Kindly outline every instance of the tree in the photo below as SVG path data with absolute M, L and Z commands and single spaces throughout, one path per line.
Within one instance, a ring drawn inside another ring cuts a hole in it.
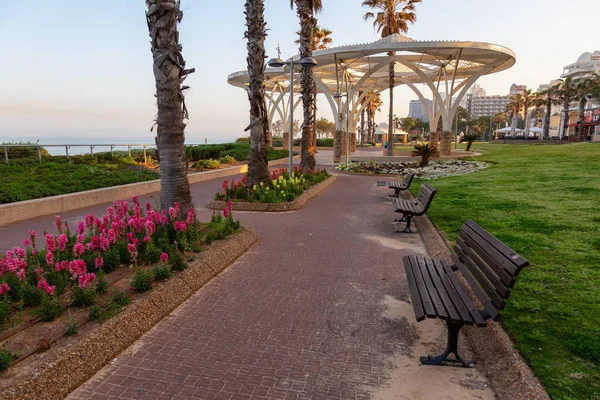
M 523 105 L 524 115 L 523 119 L 525 120 L 525 137 L 529 136 L 530 123 L 529 116 L 529 108 L 532 103 L 533 99 L 533 95 L 531 89 L 527 90 L 524 90 L 523 94 L 521 96 L 522 101 Z
M 486 126 L 485 122 L 482 119 L 479 118 L 475 119 L 467 120 L 467 124 L 470 129 L 472 133 L 466 134 L 463 139 L 467 144 L 466 151 L 470 151 L 473 141 L 477 140 L 485 130 Z
M 374 121 L 375 113 L 381 111 L 382 104 L 381 95 L 378 93 L 374 94 L 373 92 L 368 92 L 366 98 L 370 99 L 368 103 L 366 108 L 369 121 L 368 123 L 369 127 L 370 135 L 369 142 L 374 142 L 375 129 L 375 125 Z
M 504 112 L 498 112 L 500 113 L 496 113 L 493 117 L 493 123 L 496 125 L 497 129 L 501 126 L 501 125 L 506 123 L 508 119 L 507 114 Z M 490 142 L 492 140 L 491 136 L 490 138 Z
M 326 118 L 321 118 L 316 121 L 316 131 L 319 136 L 325 136 L 327 137 L 332 135 L 335 131 L 335 122 L 330 121 Z
M 542 107 L 546 105 L 546 98 L 542 92 L 534 92 L 532 95 L 532 106 L 534 107 L 535 113 L 535 121 L 534 126 L 537 127 L 537 123 L 539 118 L 542 113 Z
M 414 149 L 411 153 L 410 157 L 421 157 L 420 167 L 426 167 L 429 163 L 432 158 L 433 159 L 439 158 L 439 151 L 438 147 L 431 146 L 429 143 L 419 143 L 414 146 Z
M 563 110 L 563 135 L 567 135 L 568 133 L 569 113 L 570 103 L 576 99 L 577 93 L 576 87 L 576 83 L 570 76 L 563 80 L 561 79 L 552 89 L 552 90 L 556 97 L 558 103 L 562 104 Z
M 516 94 L 511 96 L 509 102 L 506 107 L 506 111 L 511 115 L 511 135 L 514 136 L 517 127 L 518 117 L 520 112 L 523 105 L 523 100 L 521 94 Z
M 402 118 L 401 121 L 400 127 L 403 131 L 408 133 L 409 132 L 415 127 L 416 123 L 415 124 L 415 119 L 411 117 L 405 117 L 407 118 Z
M 185 69 L 185 61 L 182 55 L 177 23 L 181 21 L 183 16 L 179 0 L 146 0 L 147 9 L 146 14 L 147 23 L 151 40 L 151 48 L 156 90 L 157 114 L 156 119 L 157 133 L 155 139 L 160 160 L 161 174 L 161 181 L 160 204 L 162 210 L 166 210 L 177 202 L 183 210 L 187 210 L 193 207 L 189 184 L 187 176 L 187 160 L 185 154 L 185 137 L 184 130 L 186 125 L 183 121 L 189 117 L 184 100 L 184 90 L 189 87 L 181 85 L 189 73 L 193 73 L 195 69 Z
M 578 125 L 577 140 L 580 141 L 582 140 L 583 131 L 584 127 L 585 111 L 585 107 L 588 101 L 593 98 L 592 92 L 596 89 L 593 87 L 598 85 L 600 81 L 599 76 L 594 73 L 591 77 L 587 77 L 578 79 L 575 85 L 576 98 L 578 101 L 579 121 Z
M 283 133 L 283 122 L 280 120 L 279 120 L 272 124 L 271 129 L 275 137 L 276 136 L 281 137 Z
M 332 31 L 318 26 L 314 26 L 312 30 L 312 49 L 313 51 L 325 49 L 329 47 L 333 42 L 332 38 L 329 36 L 334 32 Z M 299 39 L 294 42 L 299 45 L 301 44 L 301 40 Z M 301 32 L 297 30 L 296 34 L 300 37 L 301 36 Z
M 315 168 L 315 160 L 314 155 L 316 151 L 315 142 L 313 139 L 313 117 L 314 119 L 313 109 L 314 105 L 313 100 L 316 94 L 316 87 L 312 75 L 312 71 L 310 66 L 303 66 L 301 78 L 302 96 L 304 120 L 302 126 L 302 135 L 301 166 L 302 170 L 306 172 Z M 297 14 L 300 21 L 300 44 L 299 49 L 301 58 L 312 57 L 313 47 L 312 33 L 317 21 L 314 14 L 322 9 L 322 0 L 290 0 L 290 5 L 292 9 L 295 1 Z
M 456 117 L 456 134 L 458 135 L 460 131 L 465 131 L 466 129 L 466 121 L 468 118 L 468 113 L 467 109 L 461 106 L 460 105 L 457 109 L 455 119 Z
M 364 21 L 372 19 L 374 28 L 380 33 L 382 38 L 395 34 L 405 33 L 409 30 L 409 23 L 413 25 L 417 18 L 415 11 L 415 4 L 420 3 L 422 0 L 365 0 L 362 4 L 363 7 L 368 7 L 378 12 L 376 13 L 370 11 L 364 14 Z M 389 127 L 387 155 L 392 157 L 394 148 L 393 137 L 393 94 L 395 83 L 395 60 L 389 63 L 389 102 Z M 393 58 L 396 52 L 389 52 L 388 55 Z
M 250 130 L 250 147 L 248 159 L 248 184 L 252 186 L 269 180 L 268 161 L 268 121 L 266 108 L 264 87 L 265 53 L 266 24 L 264 18 L 264 0 L 246 0 L 245 6 L 246 22 L 247 29 L 244 36 L 248 40 L 247 47 L 248 52 L 247 61 L 249 78 L 248 97 L 250 104 L 250 124 L 246 130 Z
M 545 103 L 546 109 L 543 127 L 543 139 L 548 139 L 549 137 L 550 121 L 552 105 L 557 104 L 561 101 L 558 98 L 557 87 L 555 86 L 547 89 L 539 93 L 541 97 L 542 95 L 545 99 Z

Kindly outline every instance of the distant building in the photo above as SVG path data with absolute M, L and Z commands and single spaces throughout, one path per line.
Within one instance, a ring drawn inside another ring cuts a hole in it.
M 527 86 L 526 85 L 522 85 L 512 84 L 510 88 L 510 90 L 509 94 L 511 95 L 522 94 L 527 90 Z
M 421 100 L 411 100 L 409 104 L 409 112 L 408 116 L 416 119 L 420 119 L 426 122 L 429 122 L 428 116 L 425 110 L 425 108 Z M 433 110 L 433 103 L 431 99 L 426 99 L 427 103 L 431 110 Z
M 479 84 L 475 84 L 471 89 L 470 92 L 473 96 L 474 97 L 484 97 L 486 96 L 486 92 Z
M 467 100 L 467 111 L 470 119 L 485 116 L 492 116 L 498 113 L 505 111 L 507 105 L 510 101 L 509 96 L 502 96 L 498 95 L 492 96 L 476 96 L 469 94 Z
M 566 78 L 570 76 L 574 78 L 586 77 L 591 75 L 593 73 L 600 73 L 600 51 L 596 51 L 592 53 L 588 52 L 582 54 L 575 63 L 565 66 L 561 78 Z

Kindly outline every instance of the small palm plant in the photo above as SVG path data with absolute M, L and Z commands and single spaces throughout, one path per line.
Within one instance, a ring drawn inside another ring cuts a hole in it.
M 411 157 L 421 157 L 420 167 L 426 167 L 429 163 L 432 158 L 433 159 L 439 158 L 439 151 L 437 147 L 433 147 L 428 143 L 419 143 L 414 146 L 414 150 L 411 153 Z
M 463 140 L 463 141 L 467 142 L 467 144 L 466 151 L 470 151 L 472 144 L 474 141 L 478 140 L 479 136 L 478 134 L 474 133 L 468 133 L 464 135 Z

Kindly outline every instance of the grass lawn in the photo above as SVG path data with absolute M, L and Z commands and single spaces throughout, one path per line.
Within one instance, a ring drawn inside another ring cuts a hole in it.
M 40 163 L 34 162 L 23 164 L 0 165 L 0 204 L 33 199 L 106 187 L 151 180 L 159 178 L 159 174 L 148 170 L 138 165 L 130 158 L 118 159 L 114 162 L 107 161 L 100 163 L 93 161 L 91 157 L 72 157 L 71 162 L 64 157 L 54 157 Z
M 467 218 L 474 220 L 530 261 L 532 265 L 521 273 L 501 318 L 502 322 L 524 356 L 542 380 L 552 399 L 600 399 L 600 144 L 538 145 L 503 145 L 474 143 L 474 147 L 484 153 L 482 157 L 472 158 L 493 163 L 491 168 L 469 175 L 432 180 L 438 192 L 428 214 L 435 225 L 447 234 L 451 241 L 455 240 L 461 225 Z M 414 193 L 420 185 L 413 185 Z

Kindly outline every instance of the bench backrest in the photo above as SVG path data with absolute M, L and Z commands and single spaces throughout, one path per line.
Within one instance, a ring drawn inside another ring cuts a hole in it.
M 402 183 L 404 187 L 409 188 L 415 175 L 415 173 L 409 173 L 408 175 L 404 176 Z
M 418 194 L 416 199 L 417 201 L 417 205 L 419 205 L 423 213 L 426 213 L 437 191 L 434 187 L 429 184 L 430 183 L 424 182 L 421 187 Z
M 529 265 L 530 263 L 474 222 L 469 220 L 463 224 L 454 248 L 456 253 L 453 257 L 456 268 L 460 271 L 483 305 L 488 317 L 496 321 L 499 315 L 498 310 L 503 309 L 513 287 L 515 280 L 521 269 Z

